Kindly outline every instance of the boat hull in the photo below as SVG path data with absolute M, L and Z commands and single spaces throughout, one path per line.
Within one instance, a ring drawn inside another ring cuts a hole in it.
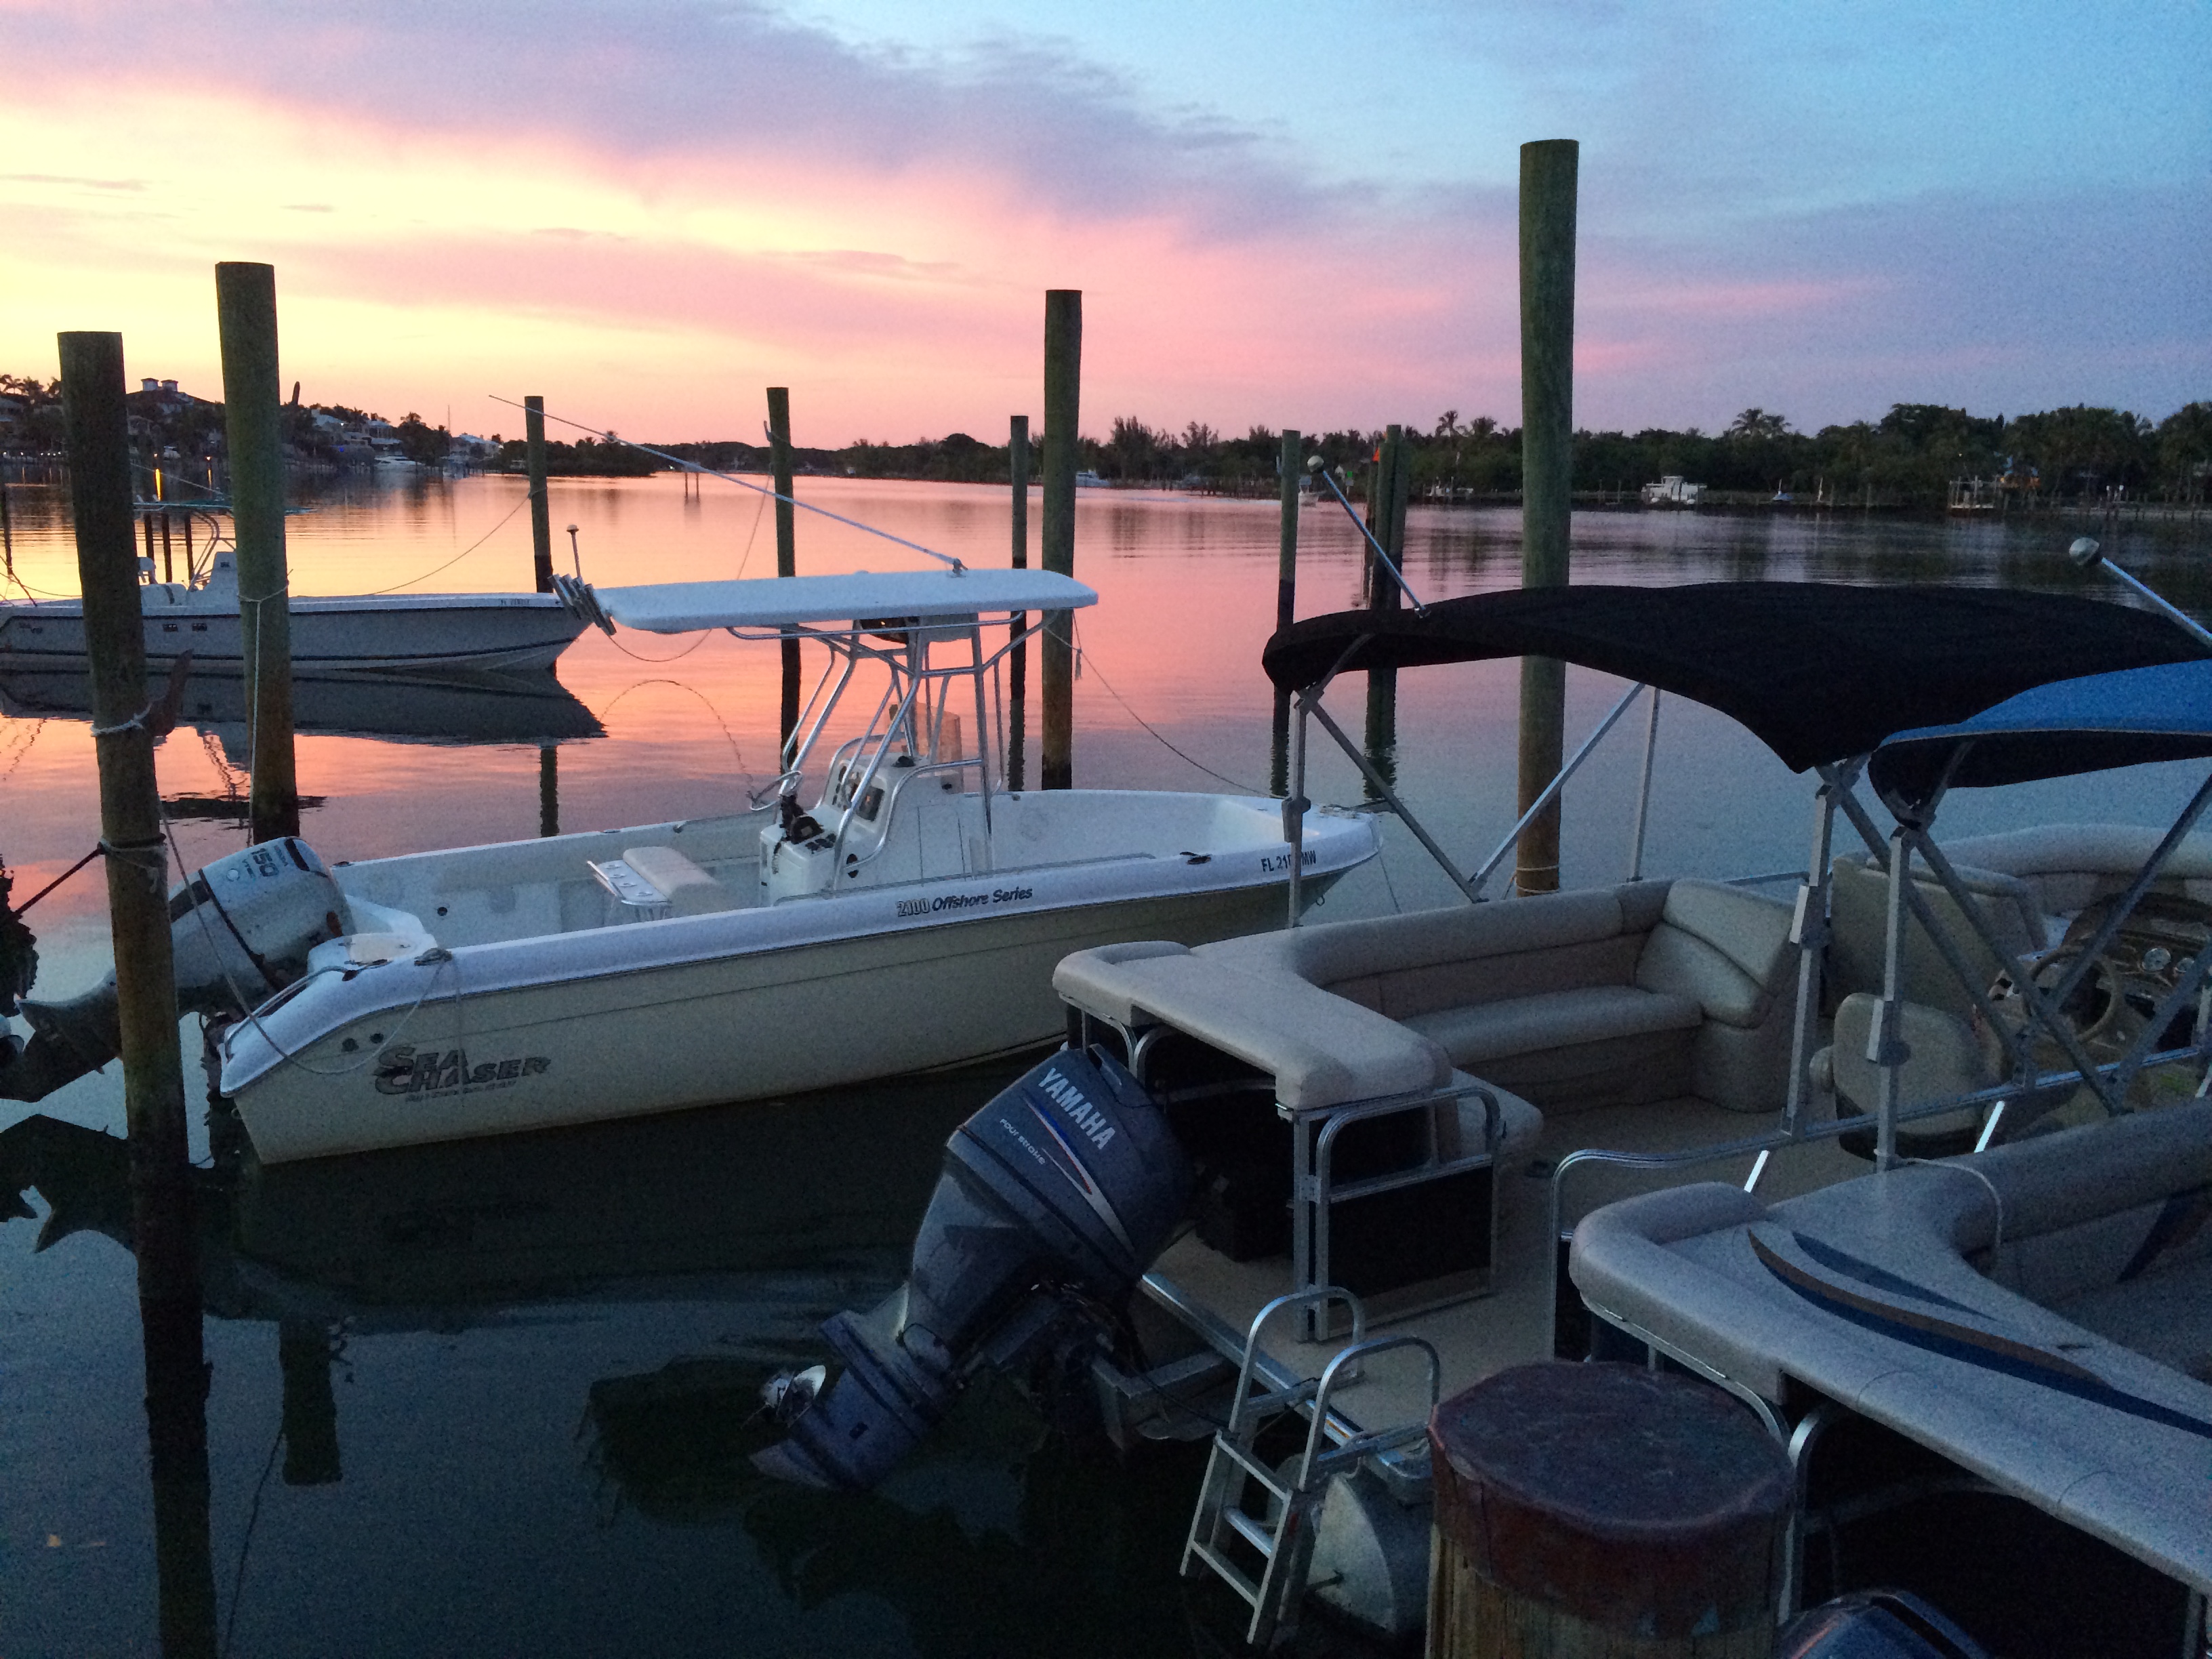
M 464 967 L 432 984 L 418 1006 L 366 1015 L 328 1031 L 234 1089 L 234 1098 L 258 1157 L 269 1164 L 641 1115 L 710 1103 L 767 1099 L 947 1066 L 1053 1040 L 1064 1030 L 1065 1012 L 1051 985 L 1053 967 L 1070 952 L 1133 937 L 1195 944 L 1282 925 L 1284 886 L 1269 883 L 1036 909 L 470 994 Z M 1309 891 L 1326 887 L 1340 869 L 1310 876 Z
M 546 668 L 575 640 L 584 624 L 553 595 L 519 594 L 294 598 L 289 602 L 291 659 L 295 671 Z M 238 669 L 242 665 L 241 626 L 236 601 L 157 585 L 141 591 L 143 635 L 149 662 L 162 665 L 189 651 L 196 668 Z M 87 646 L 81 602 L 69 600 L 0 607 L 0 663 L 74 665 L 85 660 Z

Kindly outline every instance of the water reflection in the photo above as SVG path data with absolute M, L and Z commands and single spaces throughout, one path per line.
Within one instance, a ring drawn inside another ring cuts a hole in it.
M 221 1324 L 273 1327 L 275 1383 L 282 1489 L 380 1488 L 392 1470 L 374 1455 L 397 1421 L 417 1422 L 439 1397 L 374 1387 L 361 1368 L 374 1344 L 413 1333 L 452 1349 L 473 1333 L 562 1333 L 661 1304 L 711 1306 L 721 1333 L 709 1344 L 659 1352 L 635 1337 L 620 1346 L 629 1360 L 569 1385 L 574 1443 L 540 1445 L 534 1456 L 587 1484 L 604 1538 L 632 1516 L 655 1528 L 738 1533 L 788 1614 L 761 1616 L 790 1631 L 858 1603 L 895 1613 L 900 1648 L 917 1653 L 1178 1651 L 1195 1640 L 1175 1577 L 1198 1452 L 1176 1447 L 1130 1472 L 1075 1450 L 1012 1391 L 994 1382 L 970 1393 L 915 1462 L 878 1493 L 854 1496 L 800 1490 L 757 1474 L 748 1458 L 780 1431 L 759 1411 L 761 1384 L 774 1370 L 818 1358 L 818 1320 L 896 1283 L 948 1130 L 1022 1068 L 1014 1061 L 881 1089 L 555 1133 L 264 1169 L 238 1155 L 196 1173 L 204 1311 Z M 204 1469 L 156 1490 L 164 1608 L 174 1569 L 199 1627 L 213 1630 L 213 1583 L 236 1571 L 246 1629 L 345 1648 L 349 1626 L 325 1624 L 311 1587 L 328 1569 L 269 1536 L 208 1542 Z M 0 1130 L 0 1216 L 33 1214 L 19 1194 L 35 1193 L 46 1206 L 38 1251 L 86 1233 L 132 1244 L 127 1152 L 119 1139 L 40 1115 Z M 488 1494 L 514 1474 L 470 1410 L 440 1425 L 439 1484 Z M 603 1651 L 605 1608 L 558 1646 Z M 233 1438 L 268 1444 L 270 1425 L 222 1424 Z M 356 1476 L 355 1441 L 371 1447 L 366 1475 Z M 410 1627 L 395 1613 L 386 1644 Z
M 384 675 L 296 678 L 294 683 L 295 724 L 299 732 L 442 744 L 550 743 L 603 737 L 605 730 L 595 715 L 549 672 L 455 671 L 434 677 Z M 0 664 L 0 714 L 11 719 L 91 718 L 91 689 L 84 671 Z M 179 720 L 220 741 L 234 765 L 250 761 L 243 684 L 239 678 L 194 672 L 185 684 Z

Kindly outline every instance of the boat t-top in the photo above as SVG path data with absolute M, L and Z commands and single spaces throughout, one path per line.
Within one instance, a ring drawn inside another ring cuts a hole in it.
M 296 838 L 245 848 L 194 874 L 173 902 L 180 997 L 229 1021 L 215 1043 L 222 1085 L 264 1163 L 541 1127 L 815 1090 L 949 1066 L 1046 1042 L 1065 1028 L 1051 968 L 1069 952 L 1136 936 L 1201 943 L 1279 923 L 1292 871 L 1311 896 L 1376 852 L 1372 821 L 1350 811 L 1314 811 L 1290 842 L 1281 801 L 1237 795 L 1085 789 L 1009 791 L 994 757 L 999 666 L 1016 637 L 1097 599 L 1092 589 L 1054 572 L 960 568 L 609 587 L 564 581 L 566 600 L 599 625 L 672 635 L 714 629 L 765 642 L 796 637 L 829 659 L 782 755 L 781 774 L 750 809 L 708 817 L 329 865 Z M 112 985 L 68 1003 L 26 1001 L 34 1038 L 0 1064 L 0 1093 L 33 1099 L 116 1053 Z

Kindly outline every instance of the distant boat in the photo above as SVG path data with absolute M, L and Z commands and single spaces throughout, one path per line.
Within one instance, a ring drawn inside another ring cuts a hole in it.
M 1074 482 L 1078 488 L 1109 488 L 1109 482 L 1092 471 L 1083 471 L 1076 473 Z
M 1641 492 L 1642 504 L 1647 507 L 1666 508 L 1692 508 L 1698 505 L 1706 485 L 1686 482 L 1682 475 L 1665 475 L 1658 483 L 1644 484 Z
M 293 596 L 288 601 L 293 667 L 302 670 L 547 669 L 586 626 L 552 594 L 512 592 Z M 238 583 L 234 550 L 216 552 L 204 577 L 197 583 L 144 581 L 139 594 L 149 662 L 161 665 L 188 651 L 199 668 L 237 669 L 242 653 Z M 82 663 L 88 652 L 81 599 L 0 603 L 0 667 Z

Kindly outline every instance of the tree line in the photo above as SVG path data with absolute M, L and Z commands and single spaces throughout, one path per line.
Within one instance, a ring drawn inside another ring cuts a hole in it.
M 1577 492 L 1632 495 L 1641 484 L 1675 473 L 1715 491 L 1925 507 L 1945 506 L 1954 481 L 1974 479 L 2027 501 L 2099 501 L 2118 490 L 2133 498 L 2195 502 L 2212 499 L 2212 400 L 2191 402 L 2160 422 L 2118 408 L 2077 405 L 2006 417 L 1931 404 L 1897 404 L 1880 418 L 1798 432 L 1783 415 L 1753 406 L 1716 434 L 1697 428 L 1578 431 L 1573 442 Z M 1275 489 L 1280 434 L 1258 425 L 1237 438 L 1194 420 L 1177 432 L 1128 415 L 1114 418 L 1107 437 L 1079 439 L 1076 466 L 1109 483 L 1267 495 Z M 1434 421 L 1405 425 L 1417 498 L 1511 499 L 1522 488 L 1520 429 L 1449 410 Z M 802 473 L 998 484 L 1010 479 L 1009 447 L 957 432 L 904 443 L 860 439 L 839 448 L 793 447 L 793 465 Z M 58 382 L 0 374 L 12 434 L 0 426 L 0 447 L 52 452 L 62 447 Z M 145 398 L 149 442 L 191 459 L 221 453 L 222 404 L 191 399 L 179 407 Z M 665 465 L 624 443 L 589 439 L 547 444 L 549 471 L 557 476 L 644 476 Z M 287 404 L 287 437 L 302 459 L 333 459 L 337 438 L 331 419 L 356 428 L 378 417 L 346 405 L 299 404 Z M 1353 494 L 1384 433 L 1348 428 L 1308 437 L 1303 447 L 1342 473 Z M 715 471 L 766 471 L 766 445 L 726 441 L 655 445 L 680 459 Z M 392 427 L 403 454 L 428 464 L 447 455 L 449 435 L 411 413 Z M 519 472 L 526 465 L 523 442 L 495 437 L 489 468 Z M 1032 440 L 1032 477 L 1041 456 L 1042 437 Z

